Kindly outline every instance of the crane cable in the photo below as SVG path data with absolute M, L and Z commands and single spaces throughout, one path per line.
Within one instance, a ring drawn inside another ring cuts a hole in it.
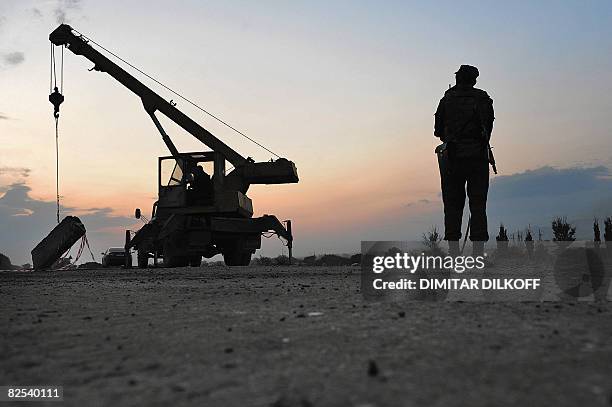
M 50 90 L 49 101 L 54 105 L 55 136 L 56 160 L 56 218 L 58 225 L 60 222 L 60 205 L 59 182 L 59 108 L 64 99 L 63 90 L 64 46 L 61 46 L 61 51 L 59 75 L 59 88 L 58 85 L 58 77 L 55 54 L 55 46 L 51 42 L 50 57 Z M 75 258 L 71 265 L 76 265 L 76 263 L 80 258 L 86 246 L 94 262 L 96 261 L 88 241 L 86 233 L 81 239 L 79 248 Z M 65 260 L 69 255 L 71 248 L 63 255 L 62 260 Z
M 248 136 L 243 132 L 239 130 L 217 116 L 213 114 L 164 84 L 158 80 L 132 64 L 98 43 L 72 27 L 72 30 L 85 40 L 94 44 L 116 58 L 156 83 L 193 106 L 227 127 L 278 158 L 280 158 L 280 156 L 254 139 Z
M 60 222 L 60 207 L 59 184 L 59 147 L 58 138 L 59 140 L 58 133 L 58 117 L 54 118 L 55 122 L 55 138 L 56 160 L 56 218 L 58 225 Z
M 50 56 L 50 90 L 49 100 L 54 106 L 55 136 L 56 162 L 56 218 L 58 225 L 60 222 L 60 205 L 59 182 L 59 107 L 64 100 L 63 91 L 63 70 L 64 50 L 62 45 L 61 50 L 59 89 L 58 86 L 58 77 L 56 65 L 55 51 L 55 47 L 53 43 L 51 43 Z

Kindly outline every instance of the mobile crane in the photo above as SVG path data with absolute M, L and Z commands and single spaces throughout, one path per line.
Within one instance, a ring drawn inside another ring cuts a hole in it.
M 89 44 L 90 40 L 66 24 L 61 24 L 50 34 L 49 39 L 54 46 L 63 46 L 75 54 L 83 56 L 95 64 L 93 70 L 105 72 L 141 98 L 145 111 L 150 117 L 170 152 L 170 156 L 158 157 L 158 199 L 153 205 L 151 217 L 133 236 L 127 230 L 125 248 L 127 255 L 133 249 L 137 251 L 138 267 L 146 268 L 150 257 L 162 257 L 164 266 L 175 267 L 200 264 L 202 256 L 209 258 L 217 254 L 223 255 L 225 263 L 231 266 L 248 265 L 253 253 L 261 247 L 261 235 L 266 232 L 272 232 L 286 240 L 290 257 L 293 239 L 290 220 L 286 222 L 286 227 L 273 215 L 253 216 L 252 202 L 246 194 L 251 184 L 282 184 L 299 182 L 297 168 L 293 162 L 283 158 L 267 162 L 258 162 L 242 156 L 178 109 L 173 101 L 167 101 Z M 210 151 L 180 153 L 156 116 L 157 111 L 162 113 L 208 147 Z M 212 163 L 213 169 L 211 178 L 203 169 L 204 163 Z M 226 174 L 225 161 L 235 168 Z M 135 209 L 135 217 L 141 219 L 141 209 Z

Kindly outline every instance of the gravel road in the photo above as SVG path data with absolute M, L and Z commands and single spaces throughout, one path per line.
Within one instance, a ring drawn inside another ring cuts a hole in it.
M 361 298 L 359 268 L 257 267 L 207 267 L 177 269 L 127 270 L 115 269 L 51 272 L 0 272 L 1 336 L 0 385 L 63 385 L 66 406 L 170 405 L 233 406 L 355 406 L 466 405 L 592 406 L 612 403 L 612 307 L 607 303 L 490 303 L 405 301 L 401 302 L 371 302 Z

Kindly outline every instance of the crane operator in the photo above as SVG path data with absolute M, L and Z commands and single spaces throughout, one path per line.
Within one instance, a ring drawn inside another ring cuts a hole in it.
M 193 172 L 193 180 L 190 184 L 191 189 L 192 201 L 194 203 L 204 204 L 212 202 L 213 192 L 213 183 L 210 176 L 208 175 L 200 165 L 196 165 Z

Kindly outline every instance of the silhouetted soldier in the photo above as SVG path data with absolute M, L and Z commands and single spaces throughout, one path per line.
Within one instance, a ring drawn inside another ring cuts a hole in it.
M 441 166 L 441 180 L 444 208 L 445 234 L 444 239 L 449 242 L 450 255 L 458 255 L 461 235 L 462 216 L 466 197 L 466 185 L 471 217 L 471 227 L 470 238 L 474 245 L 474 256 L 482 255 L 484 251 L 484 244 L 489 238 L 487 228 L 486 204 L 489 182 L 489 171 L 488 144 L 493 125 L 494 117 L 492 100 L 485 91 L 474 88 L 479 73 L 477 68 L 469 65 L 462 65 L 456 73 L 456 85 L 446 91 L 438 106 L 435 116 L 435 126 L 434 135 L 446 143 L 446 167 Z
M 193 175 L 194 177 L 193 181 L 192 186 L 193 199 L 194 203 L 201 203 L 203 204 L 208 203 L 212 200 L 213 190 L 213 183 L 210 177 L 204 170 L 201 166 L 197 165 L 194 169 Z

